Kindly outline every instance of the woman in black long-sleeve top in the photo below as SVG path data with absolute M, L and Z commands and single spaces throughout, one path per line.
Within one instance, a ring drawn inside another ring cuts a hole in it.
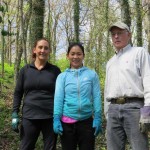
M 20 108 L 21 105 L 22 107 L 22 113 L 21 111 L 22 118 L 20 131 L 21 139 L 20 149 L 23 150 L 34 150 L 36 142 L 39 136 L 40 132 L 42 132 L 44 144 L 44 150 L 55 150 L 56 148 L 56 138 L 57 138 L 53 131 L 53 108 L 54 100 L 55 82 L 57 77 L 60 72 L 60 69 L 56 66 L 49 63 L 48 60 L 50 51 L 49 42 L 44 38 L 43 38 L 36 41 L 33 50 L 33 55 L 34 61 L 30 64 L 25 65 L 20 71 L 18 79 L 16 85 L 14 93 L 13 107 L 12 120 L 12 129 L 17 132 L 20 130 L 18 130 L 19 120 L 19 115 L 18 115 Z

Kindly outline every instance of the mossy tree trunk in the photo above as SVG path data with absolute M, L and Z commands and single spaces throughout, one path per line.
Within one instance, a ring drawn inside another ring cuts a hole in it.
M 44 18 L 45 4 L 45 0 L 32 0 L 32 9 L 31 24 L 31 33 L 30 35 L 31 39 L 30 37 L 31 43 L 31 48 L 33 47 L 33 43 L 38 39 L 43 37 L 44 20 Z
M 80 11 L 79 0 L 74 0 L 74 41 L 79 42 L 80 41 L 79 38 L 79 23 Z
M 142 16 L 140 15 L 142 15 L 141 11 L 142 13 L 141 8 L 141 4 L 140 0 L 135 0 L 136 15 L 136 27 L 137 41 L 137 46 L 143 46 L 142 30 Z

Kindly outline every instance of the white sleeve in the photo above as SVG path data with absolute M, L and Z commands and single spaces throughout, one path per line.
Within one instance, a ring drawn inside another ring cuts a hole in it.
M 106 71 L 106 76 L 105 81 L 104 94 L 104 114 L 107 120 L 108 116 L 109 115 L 107 115 L 110 103 L 109 101 L 108 103 L 106 96 L 107 98 L 107 85 L 108 87 L 107 78 L 107 68 Z
M 140 67 L 141 75 L 143 80 L 144 94 L 144 99 L 145 99 L 144 103 L 146 103 L 143 105 L 148 106 L 150 106 L 150 56 L 148 52 L 144 49 L 140 54 L 139 57 L 140 55 Z

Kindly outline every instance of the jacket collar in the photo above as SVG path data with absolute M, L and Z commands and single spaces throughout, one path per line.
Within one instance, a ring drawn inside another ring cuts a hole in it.
M 66 72 L 72 72 L 76 73 L 76 72 L 80 73 L 84 71 L 85 70 L 87 70 L 87 67 L 83 66 L 82 67 L 77 69 L 68 68 L 67 67 Z

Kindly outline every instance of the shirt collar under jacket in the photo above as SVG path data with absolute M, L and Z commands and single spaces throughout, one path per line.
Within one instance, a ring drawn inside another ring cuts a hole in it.
M 125 53 L 125 52 L 131 48 L 131 45 L 129 43 L 128 45 L 118 51 L 115 51 L 116 55 Z

